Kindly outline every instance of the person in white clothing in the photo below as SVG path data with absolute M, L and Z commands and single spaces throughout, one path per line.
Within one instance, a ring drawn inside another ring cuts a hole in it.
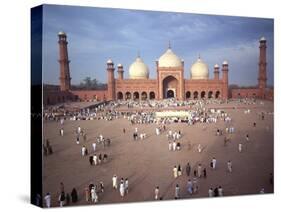
M 156 128 L 156 135 L 160 135 L 160 131 L 159 128 Z
M 118 187 L 117 181 L 117 177 L 115 174 L 112 179 L 113 187 L 115 189 L 119 188 Z
M 203 152 L 202 151 L 202 147 L 200 143 L 197 148 L 199 153 Z
M 197 174 L 199 178 L 201 177 L 202 173 L 202 167 L 200 163 L 197 168 Z
M 50 193 L 47 193 L 45 197 L 44 198 L 47 209 L 48 208 L 52 207 L 51 206 L 51 197 Z
M 215 169 L 216 167 L 216 165 L 217 161 L 215 157 L 212 159 L 212 168 Z
M 170 140 L 168 146 L 169 151 L 172 151 L 172 144 Z
M 241 152 L 242 152 L 242 144 L 240 142 L 238 146 L 238 151 Z
M 177 140 L 176 139 L 176 133 L 173 133 L 172 137 L 173 135 L 173 141 Z
M 64 134 L 64 129 L 62 127 L 60 130 L 60 135 L 63 136 Z
M 219 186 L 218 190 L 218 194 L 221 198 L 223 195 L 223 190 L 221 186 Z
M 209 197 L 213 197 L 214 196 L 214 192 L 212 188 L 210 188 L 208 192 L 209 196 Z
M 94 154 L 93 157 L 94 165 L 97 165 L 98 163 L 98 158 L 96 154 Z
M 127 177 L 125 180 L 125 191 L 127 195 L 129 191 L 129 190 L 128 186 L 129 188 L 129 183 Z
M 176 151 L 176 148 L 177 144 L 174 140 L 172 146 L 173 147 L 173 151 Z
M 121 182 L 120 185 L 119 189 L 120 193 L 120 196 L 123 198 L 125 194 L 125 187 L 124 182 Z
M 168 139 L 171 139 L 172 137 L 172 131 L 170 129 L 168 132 Z
M 230 173 L 232 172 L 232 163 L 233 162 L 229 161 L 227 163 L 227 168 Z
M 98 201 L 98 196 L 96 192 L 96 188 L 94 186 L 91 190 L 91 198 L 92 202 L 97 203 Z
M 155 194 L 154 199 L 157 200 L 159 199 L 159 189 L 158 185 L 155 189 L 154 194 Z
M 82 146 L 81 151 L 82 156 L 85 156 L 86 154 L 86 147 L 84 146 Z
M 178 176 L 178 171 L 177 166 L 174 166 L 173 170 L 173 174 L 174 178 L 177 178 Z
M 180 188 L 178 184 L 176 184 L 175 189 L 175 199 L 179 199 L 180 197 Z
M 97 151 L 96 150 L 96 143 L 94 143 L 96 142 L 92 143 L 93 152 Z
M 78 126 L 77 131 L 78 134 L 82 133 L 81 132 L 81 128 L 82 127 Z
M 104 135 L 100 134 L 99 139 L 100 142 L 104 141 L 103 140 L 103 136 Z

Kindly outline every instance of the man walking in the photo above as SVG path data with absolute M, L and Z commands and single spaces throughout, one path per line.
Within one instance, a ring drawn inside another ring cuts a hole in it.
M 176 184 L 175 189 L 175 199 L 179 199 L 180 197 L 180 188 L 178 184 Z
M 232 171 L 232 163 L 233 162 L 229 161 L 227 163 L 227 168 L 229 173 L 233 172 Z
M 96 186 L 92 187 L 91 192 L 91 198 L 92 202 L 97 203 L 98 201 L 98 196 L 96 192 L 96 187 L 94 187 Z
M 44 198 L 47 209 L 48 208 L 52 207 L 51 206 L 51 197 L 50 193 L 47 193 L 45 197 Z
M 122 182 L 121 181 L 119 190 L 120 192 L 120 196 L 123 198 L 125 194 L 125 189 L 124 182 Z
M 127 195 L 128 193 L 129 190 L 128 189 L 129 185 L 128 178 L 126 178 L 125 181 L 125 191 Z
M 197 168 L 197 173 L 199 178 L 201 178 L 202 172 L 202 167 L 200 163 Z
M 193 191 L 193 184 L 191 180 L 189 179 L 187 183 L 187 190 L 190 195 L 192 195 Z
M 89 160 L 91 167 L 93 164 L 93 156 L 91 156 L 93 155 L 89 156 Z
M 98 159 L 96 154 L 94 154 L 93 159 L 95 167 L 98 163 Z
M 213 197 L 214 196 L 214 192 L 212 188 L 210 188 L 208 192 L 209 196 L 209 197 Z
M 173 174 L 174 178 L 177 178 L 178 177 L 178 173 L 177 170 L 178 172 L 177 166 L 174 166 L 173 170 Z
M 191 167 L 189 163 L 189 161 L 186 166 L 186 173 L 189 178 L 190 175 Z
M 63 136 L 64 134 L 64 129 L 62 127 L 60 130 L 60 135 Z
M 154 199 L 157 200 L 159 199 L 159 186 L 156 186 L 154 193 L 155 194 Z
M 241 154 L 242 150 L 242 144 L 240 142 L 238 146 L 238 150 Z
M 117 182 L 117 177 L 115 174 L 112 179 L 113 187 L 115 189 L 119 188 L 118 187 Z
M 96 143 L 94 141 L 92 144 L 93 152 L 97 151 L 96 150 Z
M 218 190 L 218 194 L 221 198 L 223 195 L 223 190 L 221 186 L 219 186 Z
M 203 170 L 203 175 L 205 179 L 207 176 L 207 172 L 205 167 Z
M 212 167 L 215 171 L 217 161 L 215 157 L 214 156 L 211 162 Z

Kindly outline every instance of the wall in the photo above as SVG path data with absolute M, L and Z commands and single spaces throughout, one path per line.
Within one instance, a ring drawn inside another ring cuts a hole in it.
M 74 91 L 70 91 L 76 98 L 76 100 L 85 101 L 89 101 L 98 100 L 96 101 L 106 100 L 107 98 L 107 90 L 72 90 Z
M 251 98 L 260 97 L 260 90 L 257 88 L 239 88 L 237 89 L 232 89 L 231 92 L 231 97 L 234 98 Z
M 212 94 L 211 98 L 222 98 L 223 84 L 222 80 L 217 80 L 211 79 L 207 80 L 201 79 L 203 80 L 195 80 L 189 79 L 191 80 L 185 80 L 185 98 L 189 98 L 193 99 L 194 95 L 194 92 L 198 92 L 198 98 L 201 98 L 201 93 L 204 92 L 205 92 L 205 98 L 208 98 L 210 94 L 211 96 Z M 190 97 L 188 97 L 188 92 L 190 92 Z
M 134 93 L 138 93 L 140 98 L 142 93 L 146 93 L 148 98 L 149 98 L 149 95 L 152 91 L 155 95 L 155 98 L 157 98 L 157 82 L 156 80 L 146 79 L 126 79 L 122 80 L 116 80 L 116 95 L 117 99 L 125 99 L 126 93 L 130 93 L 131 94 L 131 98 L 133 98 L 134 94 Z M 121 97 L 120 95 L 122 92 L 123 98 L 119 98 Z

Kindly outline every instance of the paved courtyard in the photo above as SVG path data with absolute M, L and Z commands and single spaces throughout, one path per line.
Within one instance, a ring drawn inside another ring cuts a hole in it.
M 121 118 L 110 121 L 102 120 L 64 121 L 64 136 L 59 136 L 60 123 L 53 121 L 44 121 L 44 137 L 49 139 L 53 149 L 53 155 L 44 156 L 43 169 L 43 195 L 50 191 L 52 197 L 52 206 L 58 206 L 58 199 L 60 182 L 64 183 L 66 193 L 70 193 L 73 187 L 77 189 L 79 197 L 77 205 L 86 204 L 93 204 L 85 201 L 84 189 L 92 182 L 97 185 L 102 180 L 106 188 L 104 193 L 99 194 L 99 204 L 108 203 L 146 201 L 154 201 L 154 187 L 159 186 L 162 200 L 174 199 L 175 185 L 180 184 L 180 198 L 189 198 L 208 197 L 208 189 L 223 186 L 224 196 L 254 194 L 258 194 L 263 187 L 266 193 L 273 193 L 273 187 L 269 182 L 270 175 L 273 171 L 273 102 L 267 102 L 263 104 L 258 103 L 254 105 L 242 105 L 228 104 L 218 106 L 225 107 L 224 111 L 229 114 L 232 119 L 232 124 L 235 128 L 235 133 L 230 135 L 231 141 L 224 147 L 224 136 L 216 136 L 216 128 L 225 129 L 226 125 L 221 119 L 216 123 L 200 123 L 190 126 L 185 123 L 166 124 L 167 130 L 157 137 L 155 133 L 156 124 L 138 124 L 132 125 L 127 119 Z M 90 166 L 89 157 L 92 153 L 92 144 L 100 134 L 112 140 L 112 144 L 104 149 L 101 143 L 97 147 L 97 153 L 108 154 L 109 158 L 107 162 L 97 166 Z M 193 171 L 200 162 L 207 171 L 207 178 L 198 179 L 199 191 L 191 196 L 186 192 L 187 179 L 193 180 Z M 182 132 L 182 136 L 179 140 L 182 146 L 181 151 L 168 151 L 167 133 L 169 129 Z M 122 199 L 118 191 L 112 189 L 112 178 L 115 173 L 118 177 L 118 183 L 122 177 L 129 179 L 129 194 Z M 75 131 L 79 125 L 87 134 L 87 141 L 77 145 Z M 144 140 L 133 141 L 133 133 L 136 126 L 139 132 L 148 134 Z M 180 164 L 183 169 L 183 175 L 175 179 L 173 175 L 173 167 Z M 188 161 L 192 167 L 192 177 L 187 177 L 184 169 Z M 80 156 L 82 144 L 86 146 L 89 151 L 89 155 L 84 157 Z M 217 170 L 211 170 L 210 162 L 214 156 L 217 160 Z M 228 174 L 226 163 L 231 159 L 233 166 L 233 172 Z M 203 146 L 203 151 L 198 154 L 197 147 L 199 143 Z M 243 143 L 243 152 L 238 152 L 238 143 Z M 265 120 L 261 120 L 258 114 L 265 111 Z M 250 141 L 245 140 L 245 135 L 249 133 Z M 245 109 L 250 109 L 250 113 L 244 114 Z M 209 105 L 208 107 L 217 107 L 218 105 Z M 192 148 L 187 147 L 189 142 Z M 256 127 L 252 126 L 256 121 Z M 123 134 L 123 128 L 127 130 Z

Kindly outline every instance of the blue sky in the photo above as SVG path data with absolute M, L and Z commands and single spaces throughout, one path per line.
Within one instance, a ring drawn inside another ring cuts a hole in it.
M 247 85 L 257 85 L 259 47 L 259 38 L 265 36 L 267 40 L 268 84 L 273 86 L 273 44 L 274 36 L 273 19 L 206 15 L 181 13 L 146 11 L 101 8 L 45 5 L 43 17 L 43 67 L 44 83 L 53 84 L 59 84 L 58 43 L 57 33 L 64 30 L 68 36 L 68 46 L 72 84 L 77 84 L 84 78 L 88 76 L 95 78 L 102 82 L 106 82 L 106 60 L 111 57 L 115 64 L 122 63 L 125 70 L 125 75 L 127 79 L 129 66 L 135 59 L 139 50 L 142 58 L 149 68 L 150 72 L 150 78 L 156 78 L 155 61 L 167 50 L 169 39 L 174 52 L 185 61 L 185 78 L 190 78 L 190 68 L 200 54 L 201 58 L 208 64 L 211 78 L 213 77 L 213 67 L 217 62 L 220 66 L 225 59 L 229 62 L 229 78 L 230 84 Z

